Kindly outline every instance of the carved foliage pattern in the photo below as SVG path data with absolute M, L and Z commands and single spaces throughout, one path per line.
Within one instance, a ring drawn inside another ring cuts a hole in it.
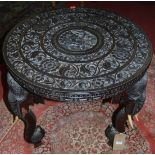
M 138 71 L 141 75 L 146 69 L 151 58 L 151 48 L 146 36 L 137 26 L 127 19 L 110 12 L 102 10 L 86 9 L 78 8 L 80 9 L 65 9 L 57 10 L 54 12 L 46 12 L 35 16 L 24 21 L 16 26 L 9 34 L 6 40 L 4 48 L 4 56 L 7 64 L 19 82 L 25 83 L 25 87 L 29 89 L 32 85 L 35 87 L 33 91 L 38 88 L 38 95 L 43 90 L 48 89 L 49 93 L 43 95 L 49 98 L 53 98 L 53 92 L 57 90 L 57 94 L 59 98 L 67 93 L 79 92 L 79 95 L 84 94 L 84 97 L 76 97 L 79 98 L 85 98 L 90 97 L 89 92 L 99 91 L 99 92 L 103 91 L 102 95 L 111 89 L 112 93 L 119 89 L 119 86 L 126 88 L 127 82 L 129 84 L 139 78 L 136 75 Z M 26 83 L 27 81 L 30 86 L 29 87 Z M 97 96 L 101 96 L 100 92 Z M 62 95 L 58 93 L 63 92 Z

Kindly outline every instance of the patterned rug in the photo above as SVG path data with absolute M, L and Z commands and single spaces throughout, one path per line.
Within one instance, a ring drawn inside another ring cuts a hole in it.
M 111 123 L 111 117 L 113 112 L 117 107 L 119 105 L 115 104 L 107 103 L 101 104 L 101 99 L 93 102 L 67 103 L 62 103 L 51 101 L 46 101 L 45 105 L 41 104 L 31 107 L 35 113 L 38 119 L 37 123 L 44 127 L 46 134 L 41 144 L 35 146 L 31 144 L 26 143 L 23 138 L 23 134 L 24 128 L 23 122 L 19 120 L 13 126 L 13 118 L 6 106 L 2 98 L 1 100 L 0 105 L 0 153 L 67 153 L 120 153 L 155 153 L 155 120 L 155 115 L 154 111 L 155 107 L 154 102 L 155 98 L 154 93 L 155 95 L 154 82 L 155 78 L 154 74 L 155 66 L 155 59 L 154 57 L 150 67 L 148 70 L 149 79 L 147 87 L 147 97 L 146 102 L 143 109 L 139 112 L 139 122 L 135 121 L 135 129 L 127 128 L 126 130 L 127 134 L 126 139 L 126 148 L 121 151 L 113 151 L 111 147 L 108 144 L 108 140 L 105 136 L 105 130 L 107 126 Z M 0 97 L 2 97 L 5 93 L 2 86 L 3 82 L 0 86 L 1 86 Z M 1 78 L 3 74 L 5 69 L 3 67 L 1 70 L 2 71 Z
M 43 143 L 40 147 L 36 148 L 32 147 L 33 153 L 53 153 L 57 154 L 61 153 L 69 154 L 67 153 L 77 154 L 98 153 L 96 154 L 105 153 L 150 153 L 149 145 L 144 138 L 137 129 L 129 129 L 127 136 L 126 147 L 125 151 L 112 151 L 111 147 L 107 143 L 109 142 L 105 136 L 104 131 L 111 121 L 111 117 L 108 116 L 112 114 L 110 109 L 107 106 L 107 110 L 100 108 L 101 102 L 99 101 L 92 103 L 85 103 L 85 105 L 73 104 L 68 104 L 70 105 L 65 104 L 57 107 L 49 107 L 44 113 L 39 121 L 42 126 L 44 126 L 47 133 L 45 139 L 44 137 Z M 100 113 L 99 110 L 104 110 Z M 136 144 L 138 140 L 138 145 Z
M 101 106 L 101 101 L 99 100 L 95 102 L 79 103 L 72 103 L 68 104 L 66 103 L 55 106 L 48 106 L 46 110 L 42 113 L 38 120 L 38 124 L 45 128 L 46 134 L 41 144 L 37 146 L 31 145 L 33 144 L 28 144 L 24 141 L 23 136 L 23 131 L 24 127 L 22 122 L 18 121 L 12 128 L 10 132 L 6 136 L 3 140 L 0 145 L 0 153 L 46 153 L 64 154 L 73 153 L 71 154 L 96 153 L 151 153 L 150 150 L 149 144 L 142 135 L 137 128 L 133 129 L 129 128 L 127 131 L 126 144 L 126 148 L 122 151 L 113 151 L 111 147 L 108 144 L 108 140 L 105 136 L 104 131 L 111 121 L 112 111 L 117 107 L 114 105 L 109 106 L 109 103 L 106 103 Z M 11 115 L 8 113 L 6 118 L 4 117 L 0 120 L 6 119 L 5 123 L 8 127 L 7 121 Z M 2 109 L 6 111 L 5 106 Z M 36 111 L 36 106 L 33 111 Z M 4 104 L 2 101 L 1 103 L 3 106 Z

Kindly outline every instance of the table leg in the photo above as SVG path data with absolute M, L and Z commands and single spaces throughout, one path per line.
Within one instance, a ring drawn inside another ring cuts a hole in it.
M 123 133 L 125 132 L 125 126 L 127 119 L 127 114 L 125 110 L 125 107 L 120 106 L 113 114 L 112 119 L 112 125 L 109 125 L 105 131 L 105 133 L 107 137 L 109 140 L 110 145 L 114 144 L 113 143 L 114 138 L 116 134 Z
M 134 85 L 127 91 L 128 98 L 127 99 L 128 105 L 127 103 L 126 109 L 126 113 L 132 115 L 132 116 L 137 114 L 142 108 L 145 102 L 146 96 L 146 87 L 148 79 L 147 73 L 145 73 L 143 77 Z
M 8 72 L 7 76 L 7 80 L 9 91 L 8 89 L 7 103 L 10 105 L 8 105 L 13 114 L 23 121 L 25 125 L 24 136 L 24 137 L 27 142 L 34 143 L 39 143 L 44 136 L 45 132 L 41 127 L 36 125 L 36 118 L 34 114 L 29 108 L 23 111 L 22 112 L 22 107 L 21 107 L 23 103 L 27 101 L 29 96 L 29 93 L 18 84 Z
M 127 97 L 124 97 L 121 99 L 119 108 L 114 112 L 112 119 L 112 125 L 107 128 L 105 132 L 106 136 L 109 138 L 109 142 L 112 143 L 115 135 L 119 133 L 121 133 L 125 132 L 125 127 L 128 116 L 129 115 L 133 116 L 137 114 L 142 108 L 144 104 L 146 97 L 146 87 L 148 78 L 146 72 L 143 77 L 130 88 L 127 92 Z

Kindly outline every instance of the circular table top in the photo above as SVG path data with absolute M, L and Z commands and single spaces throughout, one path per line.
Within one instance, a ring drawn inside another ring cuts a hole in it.
M 6 37 L 3 48 L 3 52 L 4 58 L 10 72 L 19 84 L 28 90 L 32 92 L 47 98 L 61 101 L 70 100 L 82 100 L 95 99 L 100 97 L 107 98 L 122 92 L 127 89 L 132 85 L 140 78 L 141 78 L 150 63 L 152 56 L 152 51 L 150 43 L 147 37 L 141 29 L 128 19 L 108 11 L 83 8 L 77 8 L 75 9 L 62 9 L 54 11 L 48 11 L 26 19 L 15 26 Z

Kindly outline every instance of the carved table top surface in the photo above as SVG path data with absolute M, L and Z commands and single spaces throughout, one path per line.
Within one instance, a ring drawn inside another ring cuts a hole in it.
M 6 37 L 3 48 L 3 52 L 4 58 L 10 72 L 17 82 L 27 89 L 32 92 L 50 99 L 61 100 L 59 101 L 70 100 L 83 100 L 99 98 L 100 97 L 107 98 L 117 94 L 127 89 L 143 75 L 151 61 L 152 55 L 152 51 L 150 43 L 146 35 L 140 28 L 128 19 L 108 11 L 83 8 L 78 8 L 74 9 L 62 9 L 54 11 L 48 11 L 26 19 L 15 26 Z

